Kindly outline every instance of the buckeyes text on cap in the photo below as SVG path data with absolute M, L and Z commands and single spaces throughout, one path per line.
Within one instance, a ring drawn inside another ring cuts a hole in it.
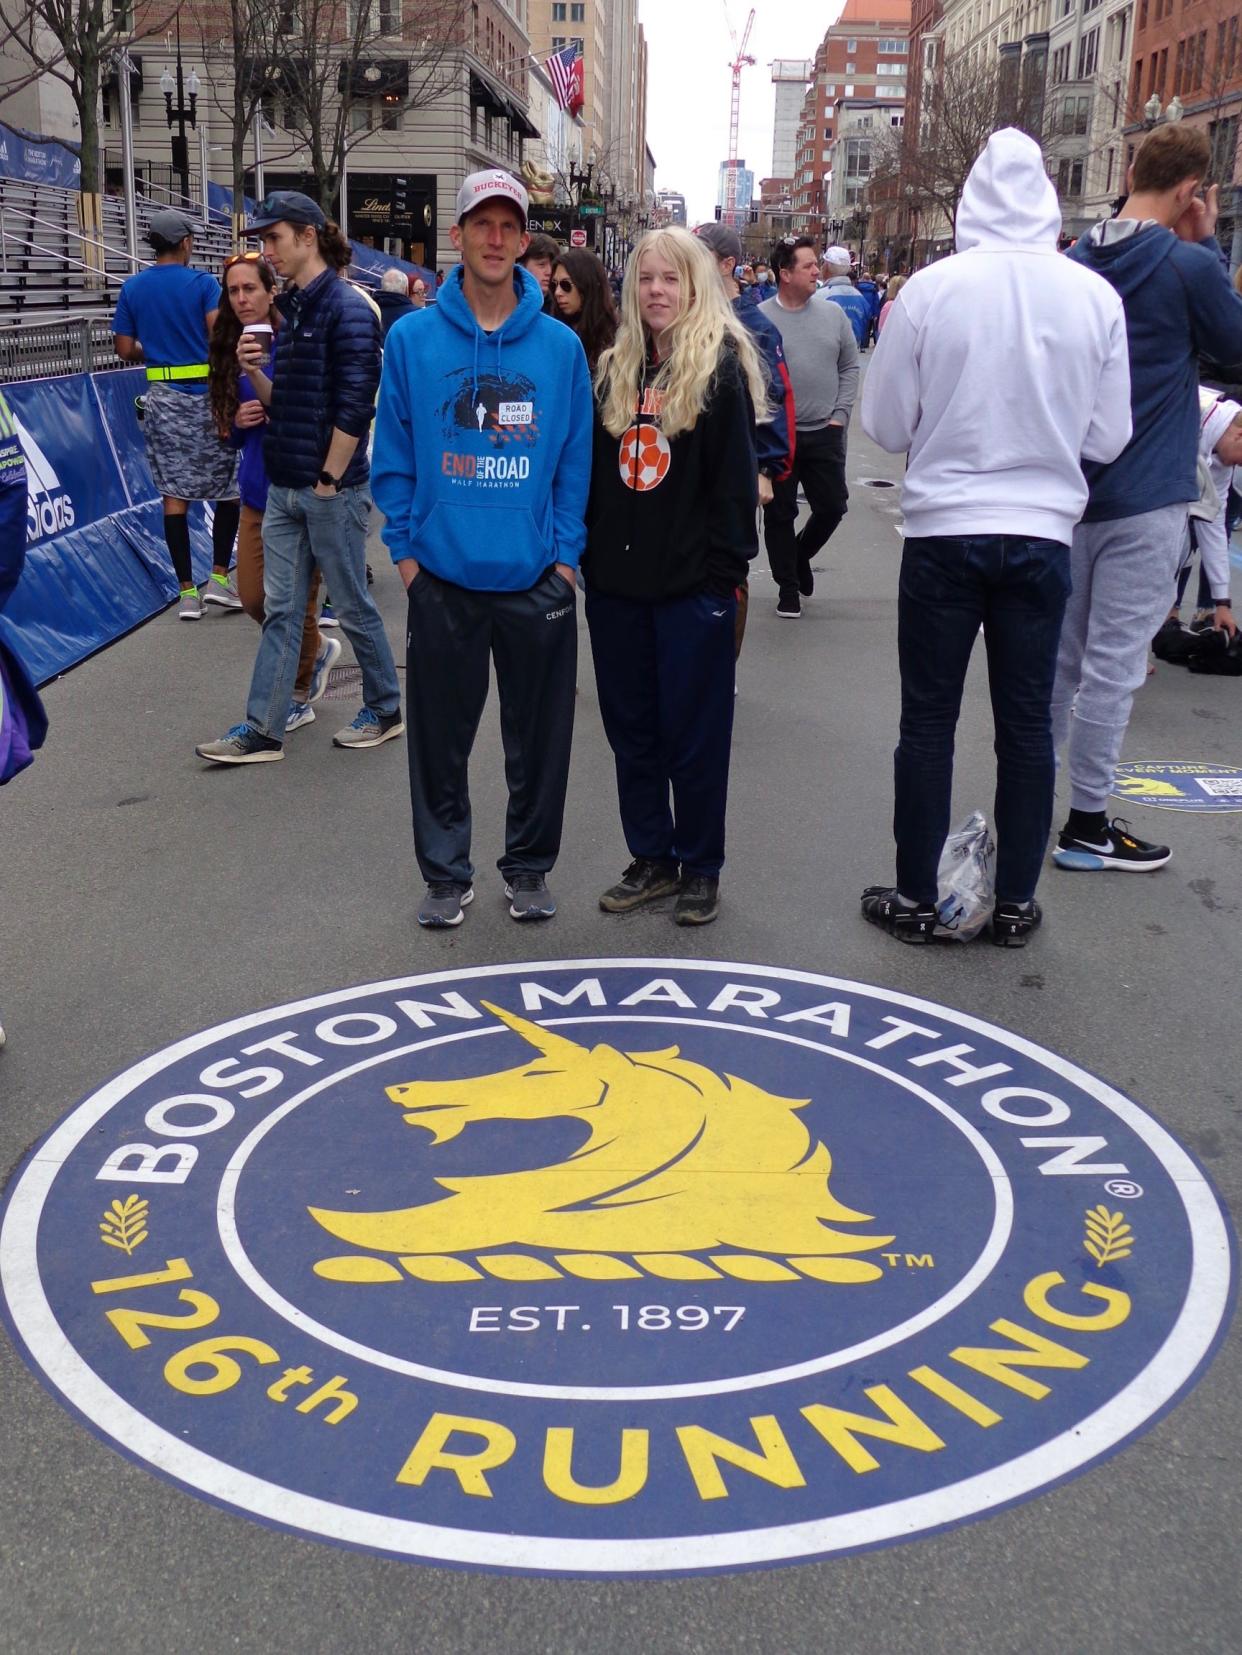
M 527 190 L 515 177 L 500 168 L 474 172 L 466 177 L 457 194 L 457 221 L 459 225 L 471 211 L 490 199 L 503 199 L 516 206 L 525 225 L 528 215 L 529 198 Z
M 312 226 L 320 230 L 327 224 L 326 216 L 316 201 L 301 192 L 279 190 L 268 193 L 255 209 L 254 216 L 245 227 L 247 233 L 259 231 L 281 222 L 302 226 Z
M 196 226 L 185 213 L 173 208 L 163 208 L 153 214 L 149 222 L 149 233 L 160 238 L 159 239 L 173 247 L 187 236 L 194 234 Z

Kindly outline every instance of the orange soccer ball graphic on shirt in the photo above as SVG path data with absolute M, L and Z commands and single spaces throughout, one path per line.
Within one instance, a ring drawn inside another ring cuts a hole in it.
M 646 492 L 658 486 L 668 473 L 671 459 L 671 451 L 669 441 L 658 427 L 652 424 L 641 423 L 627 430 L 619 448 L 619 465 L 622 477 L 628 487 L 638 492 Z

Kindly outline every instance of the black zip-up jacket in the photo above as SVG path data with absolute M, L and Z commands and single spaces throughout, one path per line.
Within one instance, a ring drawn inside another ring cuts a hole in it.
M 271 484 L 294 489 L 313 486 L 324 466 L 334 427 L 360 440 L 343 478 L 343 487 L 365 483 L 369 477 L 368 438 L 380 376 L 381 358 L 380 324 L 372 308 L 330 268 L 303 289 L 292 288 L 275 301 L 286 323 L 276 333 L 273 388 L 262 452 Z
M 757 471 L 755 417 L 750 395 L 734 351 L 725 346 L 704 410 L 692 428 L 671 439 L 664 438 L 644 380 L 631 426 L 620 440 L 608 433 L 596 409 L 586 551 L 582 563 L 588 588 L 631 599 L 658 601 L 705 591 L 727 597 L 747 577 L 749 561 L 757 555 Z

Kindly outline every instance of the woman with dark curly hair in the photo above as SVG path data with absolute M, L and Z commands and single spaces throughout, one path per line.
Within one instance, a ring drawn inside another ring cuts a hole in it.
M 219 432 L 241 451 L 238 480 L 241 503 L 236 569 L 237 593 L 246 612 L 261 625 L 265 619 L 262 527 L 269 482 L 263 456 L 263 434 L 268 416 L 238 358 L 238 345 L 245 328 L 270 330 L 257 336 L 266 343 L 269 359 L 275 331 L 282 320 L 274 305 L 276 278 L 262 254 L 248 251 L 226 259 L 223 271 L 223 293 L 211 334 L 208 354 L 210 407 Z M 315 616 L 320 574 L 316 570 L 310 585 L 296 681 L 286 726 L 287 732 L 314 721 L 313 702 L 326 686 L 328 670 L 342 651 L 338 640 L 321 637 Z
M 616 340 L 617 316 L 612 294 L 603 265 L 596 255 L 583 249 L 570 249 L 558 254 L 550 288 L 555 315 L 577 333 L 586 355 L 589 368 L 593 376 L 600 357 Z

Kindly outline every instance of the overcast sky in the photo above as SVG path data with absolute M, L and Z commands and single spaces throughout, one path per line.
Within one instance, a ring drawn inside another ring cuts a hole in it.
M 727 156 L 730 92 L 729 66 L 734 55 L 728 27 L 730 20 L 740 39 L 750 7 L 747 0 L 640 0 L 640 15 L 649 45 L 648 141 L 656 160 L 656 188 L 682 191 L 686 195 L 690 226 L 714 216 L 719 163 Z M 739 155 L 760 179 L 771 173 L 774 95 L 768 66 L 774 58 L 813 58 L 825 31 L 841 10 L 845 0 L 756 0 L 756 17 L 748 49 L 758 62 L 742 72 Z

